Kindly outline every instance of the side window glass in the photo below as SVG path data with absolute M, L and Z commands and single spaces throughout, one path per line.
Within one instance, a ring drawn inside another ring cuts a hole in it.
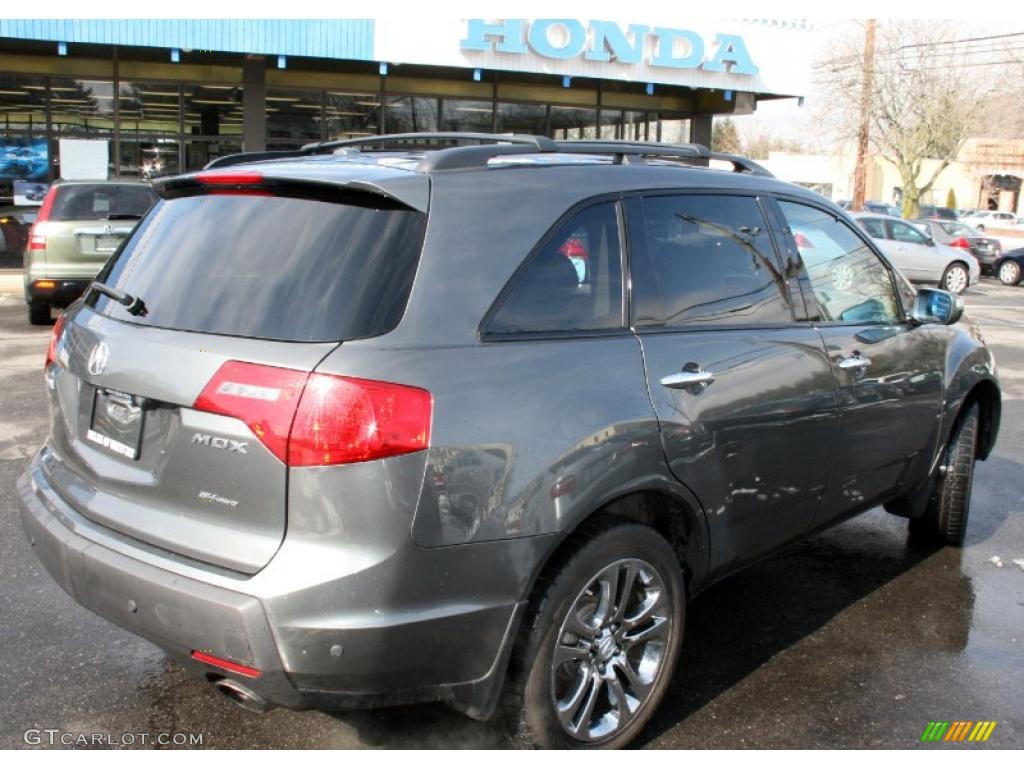
M 778 267 L 768 229 L 756 198 L 718 195 L 677 195 L 649 197 L 630 206 L 630 233 L 634 320 L 636 327 L 755 324 L 790 322 L 794 319 L 787 297 L 786 282 Z
M 881 239 L 887 239 L 887 235 L 881 219 L 860 219 L 859 222 L 863 228 L 872 238 Z
M 894 323 L 900 320 L 899 304 L 890 271 L 851 228 L 825 211 L 797 203 L 778 201 L 793 236 L 809 277 L 810 283 L 824 320 L 853 323 Z
M 919 230 L 908 224 L 898 221 L 889 221 L 892 233 L 892 239 L 901 242 L 916 244 L 924 244 L 926 240 Z
M 604 330 L 622 327 L 622 287 L 618 221 L 615 204 L 608 201 L 577 213 L 542 244 L 488 323 L 485 332 L 494 334 Z

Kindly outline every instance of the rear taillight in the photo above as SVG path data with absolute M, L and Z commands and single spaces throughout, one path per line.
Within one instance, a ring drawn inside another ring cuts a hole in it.
M 60 338 L 64 328 L 65 320 L 63 312 L 58 318 L 53 328 L 46 355 L 46 359 L 44 365 L 44 370 L 48 368 L 56 360 L 57 348 L 59 344 Z
M 431 394 L 423 389 L 396 384 L 258 365 L 230 360 L 219 369 L 194 403 L 196 409 L 241 419 L 275 456 L 290 466 L 323 466 L 358 462 L 398 455 L 425 449 L 429 443 L 432 403 Z
M 41 250 L 46 248 L 45 223 L 49 219 L 56 195 L 57 191 L 57 186 L 51 186 L 48 191 L 40 208 L 35 222 L 29 230 L 28 245 L 28 250 Z
M 949 243 L 951 247 L 969 251 L 971 247 L 970 243 L 966 237 L 961 237 Z

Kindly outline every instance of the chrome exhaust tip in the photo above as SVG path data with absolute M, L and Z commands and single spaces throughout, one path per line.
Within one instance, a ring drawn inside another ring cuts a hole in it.
M 254 692 L 234 680 L 226 678 L 221 678 L 213 683 L 214 687 L 222 694 L 236 705 L 248 711 L 260 714 L 264 714 L 271 709 L 271 704 Z

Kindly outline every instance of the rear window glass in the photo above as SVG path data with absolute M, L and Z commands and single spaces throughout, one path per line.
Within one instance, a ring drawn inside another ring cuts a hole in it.
M 147 314 L 133 317 L 120 305 L 94 293 L 97 311 L 132 323 L 208 333 L 294 341 L 336 341 L 379 335 L 394 328 L 404 313 L 425 231 L 426 214 L 393 206 L 383 198 L 366 195 L 366 205 L 281 197 L 242 195 L 208 195 L 162 200 L 138 227 L 119 255 L 103 271 L 98 279 L 145 302 Z
M 58 187 L 50 217 L 53 221 L 100 220 L 123 217 L 142 217 L 157 199 L 156 193 L 149 187 L 137 185 L 82 185 L 77 184 Z

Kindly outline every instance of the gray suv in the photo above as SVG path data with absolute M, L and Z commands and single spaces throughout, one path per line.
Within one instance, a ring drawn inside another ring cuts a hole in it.
M 474 718 L 500 718 L 521 743 L 551 747 L 622 746 L 639 733 L 667 691 L 679 653 L 687 603 L 718 579 L 799 539 L 879 504 L 909 520 L 912 534 L 957 546 L 965 535 L 974 462 L 990 454 L 999 424 L 1000 396 L 993 358 L 948 292 L 910 288 L 846 214 L 816 194 L 775 180 L 755 164 L 699 147 L 510 136 L 429 134 L 381 137 L 221 159 L 203 171 L 154 183 L 161 198 L 55 328 L 44 371 L 53 415 L 50 435 L 18 482 L 26 533 L 49 572 L 81 605 L 146 638 L 243 707 L 344 708 L 424 701 L 443 701 Z

